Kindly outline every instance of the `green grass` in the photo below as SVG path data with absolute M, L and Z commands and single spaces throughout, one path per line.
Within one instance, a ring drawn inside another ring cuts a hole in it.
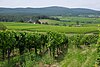
M 69 48 L 68 52 L 65 57 L 63 61 L 61 61 L 60 65 L 61 63 L 61 67 L 94 67 L 97 55 L 96 51 L 96 47 L 94 46 L 93 46 L 89 48 L 85 47 L 85 49 L 71 48 Z
M 45 25 L 34 24 L 28 23 L 19 23 L 15 22 L 17 23 L 11 22 L 2 22 L 9 30 L 13 30 L 24 31 L 29 31 L 36 32 L 34 31 L 41 32 L 45 32 L 52 31 L 56 31 L 62 33 L 85 33 L 98 32 L 98 27 L 97 26 L 95 27 L 90 26 L 88 27 L 73 27 L 63 26 L 59 26 Z

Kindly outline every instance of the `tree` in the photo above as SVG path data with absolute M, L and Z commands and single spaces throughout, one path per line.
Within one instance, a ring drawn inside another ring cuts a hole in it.
M 76 21 L 76 25 L 79 25 L 79 21 Z

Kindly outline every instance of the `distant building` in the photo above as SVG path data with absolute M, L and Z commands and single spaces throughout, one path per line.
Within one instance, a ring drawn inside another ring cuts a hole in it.
M 81 27 L 83 25 L 75 25 L 75 27 Z
M 43 23 L 38 20 L 37 20 L 33 23 L 36 24 L 41 24 Z
M 35 24 L 41 24 L 43 23 L 38 20 L 33 20 L 31 19 L 27 22 Z
M 48 22 L 45 20 L 38 20 L 42 23 L 40 24 L 44 24 L 48 25 Z

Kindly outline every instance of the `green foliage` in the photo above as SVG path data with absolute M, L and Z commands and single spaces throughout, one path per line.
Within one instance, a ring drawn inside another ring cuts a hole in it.
M 98 34 L 88 34 L 90 35 L 84 34 L 79 34 L 75 35 L 69 36 L 69 44 L 76 45 L 76 47 L 80 47 L 81 45 L 85 45 L 90 46 L 92 44 L 97 44 L 98 38 Z
M 53 54 L 51 56 L 55 57 L 56 53 L 58 56 L 58 51 L 56 50 L 60 49 L 58 50 L 63 52 L 63 48 L 68 45 L 67 42 L 68 44 L 68 40 L 66 36 L 64 35 L 66 34 L 62 34 L 54 32 L 50 32 L 46 34 L 33 33 L 27 32 L 23 32 L 7 31 L 1 31 L 0 34 L 0 50 L 2 50 L 2 56 L 3 62 L 6 58 L 6 54 L 8 57 L 7 56 L 8 62 L 9 65 L 11 59 L 9 58 L 12 56 L 10 56 L 13 51 L 17 49 L 19 49 L 19 53 L 17 54 L 20 54 L 20 60 L 19 64 L 20 63 L 19 65 L 23 65 L 24 64 L 25 66 L 26 62 L 26 59 L 24 55 L 26 52 L 30 52 L 32 48 L 33 49 L 36 50 L 34 51 L 36 56 L 40 56 L 41 57 L 45 55 L 45 53 L 49 52 Z M 50 48 L 50 50 L 47 49 Z M 67 50 L 67 47 L 66 48 Z
M 98 53 L 97 58 L 97 65 L 100 66 L 100 34 L 99 37 L 97 47 L 97 55 Z
M 0 24 L 0 30 L 6 30 L 8 28 L 6 26 L 1 23 Z
M 1 59 L 6 62 L 8 61 L 8 63 L 6 64 L 10 65 L 10 62 L 11 64 L 13 60 L 12 59 L 16 57 L 14 54 L 14 52 L 18 54 L 15 55 L 19 56 L 18 59 L 19 60 L 14 61 L 15 63 L 11 65 L 13 65 L 16 66 L 16 62 L 17 64 L 23 66 L 27 66 L 25 65 L 29 66 L 33 65 L 32 63 L 36 61 L 38 61 L 42 58 L 44 60 L 40 60 L 44 63 L 48 64 L 54 61 L 52 60 L 55 59 L 59 58 L 59 56 L 64 55 L 65 51 L 69 50 L 68 49 L 68 45 L 72 44 L 78 47 L 79 47 L 84 44 L 85 45 L 96 44 L 98 39 L 98 35 L 92 35 L 94 34 L 88 35 L 82 34 L 84 35 L 78 34 L 80 35 L 67 36 L 67 35 L 56 32 L 49 32 L 45 34 L 36 33 L 28 32 L 23 32 L 9 31 L 5 30 L 7 31 L 0 31 L 0 44 L 1 56 L 0 60 Z M 51 57 L 52 57 L 51 61 L 50 58 L 48 61 L 43 58 L 41 57 L 43 57 L 47 58 L 46 54 L 50 56 Z M 79 58 L 76 59 L 82 58 L 82 56 L 78 55 Z M 83 62 L 84 58 L 82 61 L 79 62 Z M 30 65 L 27 64 L 30 62 Z M 15 51 L 16 49 L 17 51 L 17 52 Z M 38 64 L 37 62 L 36 64 Z M 11 67 L 13 66 L 10 66 Z

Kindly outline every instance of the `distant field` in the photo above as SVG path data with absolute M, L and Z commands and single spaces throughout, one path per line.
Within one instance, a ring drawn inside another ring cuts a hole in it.
M 45 25 L 34 24 L 28 23 L 19 23 L 15 22 L 17 23 L 13 22 L 0 22 L 2 23 L 6 26 L 7 26 L 8 29 L 11 30 L 26 31 L 30 31 L 35 32 L 35 31 L 40 32 L 46 32 L 51 31 L 55 31 L 63 33 L 87 33 L 98 32 L 98 26 L 94 26 L 84 27 L 73 27 L 63 26 L 59 26 Z
M 100 23 L 100 18 L 95 18 L 83 17 L 71 17 L 59 16 L 54 16 L 60 19 L 61 20 L 65 20 L 74 22 L 77 21 L 84 23 L 86 22 L 99 23 Z
M 60 25 L 64 25 L 62 26 L 67 25 L 65 26 L 72 24 L 76 24 L 76 22 L 66 22 L 53 20 L 47 19 L 40 19 L 40 21 L 45 22 L 46 22 L 51 25 L 58 25 L 56 24 Z
M 77 23 L 82 26 L 85 27 L 97 27 L 98 25 L 99 23 L 100 25 L 100 18 L 96 18 L 82 17 L 74 17 L 60 16 L 50 16 L 52 17 L 59 18 L 58 22 L 57 20 L 45 19 L 40 19 L 40 21 L 45 22 L 46 22 L 50 25 L 54 25 L 67 26 L 73 26 L 77 25 Z

